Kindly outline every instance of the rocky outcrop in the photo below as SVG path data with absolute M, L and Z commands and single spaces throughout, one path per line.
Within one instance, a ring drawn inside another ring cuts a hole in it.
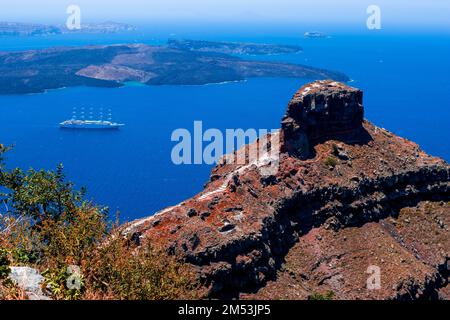
M 236 152 L 234 160 L 244 153 L 247 163 L 239 164 L 225 160 L 212 170 L 211 179 L 201 193 L 182 203 L 127 225 L 123 231 L 139 245 L 148 241 L 171 254 L 178 255 L 195 269 L 211 297 L 274 298 L 308 298 L 327 289 L 337 298 L 364 299 L 397 299 L 438 297 L 441 289 L 445 292 L 448 280 L 448 263 L 450 248 L 448 209 L 446 202 L 450 200 L 450 167 L 444 160 L 427 155 L 414 143 L 363 120 L 362 91 L 333 81 L 318 81 L 302 88 L 290 102 L 280 132 L 271 134 L 268 140 L 279 139 L 281 151 L 276 159 L 277 171 L 263 170 L 274 163 L 273 154 L 262 154 L 263 161 L 255 161 L 247 154 L 252 146 L 247 146 Z M 425 205 L 440 223 L 433 223 L 428 216 L 424 218 L 400 228 L 405 209 L 419 210 Z M 365 288 L 366 270 L 371 264 L 380 267 L 383 281 L 381 289 L 369 290 Z M 419 228 L 421 224 L 427 228 L 427 232 Z
M 297 92 L 289 103 L 286 114 L 282 121 L 282 139 L 283 151 L 289 152 L 303 157 L 307 157 L 311 154 L 312 148 L 315 144 L 332 139 L 355 143 L 365 141 L 366 137 L 362 123 L 364 113 L 362 103 L 363 96 L 362 91 L 335 81 L 323 80 L 306 85 Z

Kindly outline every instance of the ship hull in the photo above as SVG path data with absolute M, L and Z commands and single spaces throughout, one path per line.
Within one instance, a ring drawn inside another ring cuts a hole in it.
M 108 121 L 86 120 L 77 120 L 71 119 L 73 120 L 68 120 L 61 123 L 60 124 L 60 128 L 67 129 L 83 129 L 104 130 L 116 130 L 123 126 L 123 124 Z
M 62 124 L 61 123 L 60 128 L 65 129 L 83 129 L 102 130 L 116 130 L 120 128 L 122 126 L 120 125 L 110 125 L 106 126 L 102 125 L 84 125 L 66 124 Z

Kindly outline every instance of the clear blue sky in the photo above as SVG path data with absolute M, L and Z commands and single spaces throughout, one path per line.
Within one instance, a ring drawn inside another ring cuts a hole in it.
M 383 24 L 405 28 L 443 28 L 450 29 L 450 0 L 312 0 L 173 0 L 21 0 L 0 0 L 0 20 L 17 21 L 50 22 L 64 22 L 66 18 L 66 7 L 71 4 L 76 4 L 81 7 L 84 21 L 94 21 L 109 20 L 125 22 L 139 21 L 148 23 L 165 21 L 172 22 L 176 21 L 183 22 L 189 21 L 204 22 L 233 22 L 264 23 L 335 24 L 346 25 L 366 22 L 366 8 L 372 4 L 378 5 L 382 10 Z

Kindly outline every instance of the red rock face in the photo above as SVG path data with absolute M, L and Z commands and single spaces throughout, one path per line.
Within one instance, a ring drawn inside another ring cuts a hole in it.
M 309 298 L 316 292 L 332 291 L 336 298 L 419 298 L 436 297 L 440 289 L 445 287 L 448 280 L 448 266 L 450 247 L 448 217 L 448 209 L 440 213 L 443 229 L 437 224 L 429 224 L 430 232 L 444 234 L 439 242 L 434 242 L 419 232 L 415 233 L 417 244 L 407 245 L 412 241 L 415 228 L 398 230 L 387 227 L 391 221 L 398 221 L 402 207 L 413 208 L 422 201 L 433 203 L 450 200 L 450 167 L 445 161 L 427 155 L 414 143 L 396 136 L 363 120 L 362 91 L 330 81 L 319 81 L 302 88 L 290 102 L 279 133 L 281 142 L 278 171 L 272 174 L 265 173 L 266 162 L 252 162 L 249 156 L 247 164 L 223 163 L 213 169 L 210 180 L 201 193 L 186 201 L 157 213 L 153 216 L 128 224 L 123 231 L 139 244 L 148 241 L 172 254 L 178 254 L 197 271 L 202 282 L 212 297 L 281 298 Z M 365 272 L 369 264 L 374 264 L 371 253 L 376 251 L 385 282 L 382 290 L 368 292 L 364 287 Z M 399 253 L 396 258 L 408 260 L 408 265 L 388 258 L 392 244 Z M 236 152 L 236 156 L 249 150 L 248 146 Z M 293 291 L 292 284 L 301 289 Z M 408 270 L 419 266 L 414 272 Z
M 450 203 L 421 202 L 417 207 L 410 207 L 400 210 L 398 216 L 386 218 L 376 222 L 369 222 L 362 225 L 344 228 L 337 232 L 322 226 L 313 229 L 299 239 L 286 256 L 283 268 L 278 271 L 276 280 L 270 281 L 256 293 L 240 295 L 243 299 L 308 299 L 315 295 L 326 296 L 330 291 L 336 299 L 411 299 L 438 298 L 449 299 L 447 282 L 450 259 L 445 251 L 450 241 L 449 228 L 439 227 L 439 221 L 446 226 L 450 226 Z M 380 289 L 372 290 L 367 288 L 368 272 L 370 265 L 380 268 Z

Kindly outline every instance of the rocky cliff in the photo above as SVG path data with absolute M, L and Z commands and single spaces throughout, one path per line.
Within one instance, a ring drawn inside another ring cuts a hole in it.
M 364 120 L 363 95 L 360 90 L 332 81 L 317 81 L 301 88 L 290 102 L 278 133 L 273 133 L 271 138 L 280 140 L 280 152 L 276 171 L 262 170 L 274 161 L 252 161 L 247 154 L 251 146 L 238 150 L 235 159 L 243 152 L 248 163 L 238 164 L 225 160 L 212 170 L 211 179 L 201 193 L 182 203 L 127 225 L 124 231 L 137 245 L 150 241 L 153 245 L 180 256 L 196 270 L 210 297 L 269 298 L 303 299 L 326 296 L 341 299 L 397 299 L 448 298 L 448 277 L 450 266 L 450 166 L 443 160 L 425 154 L 417 144 L 397 136 Z M 379 271 L 381 281 L 379 287 L 367 289 L 367 280 L 374 269 Z

